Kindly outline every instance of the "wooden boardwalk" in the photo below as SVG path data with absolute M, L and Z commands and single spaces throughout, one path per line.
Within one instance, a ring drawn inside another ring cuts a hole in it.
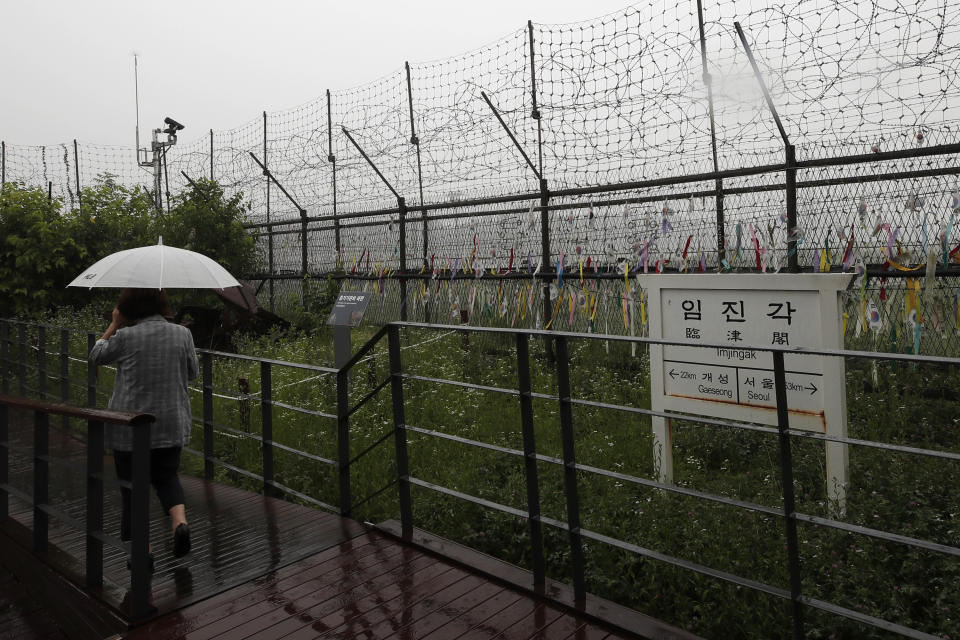
M 124 553 L 108 547 L 105 551 L 104 588 L 94 592 L 74 586 L 73 598 L 88 599 L 91 610 L 99 608 L 87 637 L 106 637 L 112 631 L 129 639 L 300 638 L 432 639 L 527 638 L 595 640 L 625 638 L 693 638 L 688 634 L 642 615 L 607 603 L 619 628 L 515 587 L 517 569 L 463 548 L 451 557 L 403 542 L 385 532 L 328 513 L 187 476 L 183 480 L 193 539 L 193 552 L 181 559 L 173 558 L 167 520 L 153 497 L 151 535 L 157 566 L 151 585 L 151 600 L 158 614 L 130 629 L 121 614 L 130 580 Z M 11 498 L 11 519 L 0 527 L 0 563 L 18 563 L 30 555 L 77 585 L 82 585 L 83 535 L 50 520 L 51 550 L 41 555 L 29 553 L 32 510 Z M 51 468 L 51 501 L 82 520 L 84 487 L 65 468 Z M 51 426 L 51 455 L 82 458 L 82 443 L 68 433 Z M 115 485 L 107 484 L 105 522 L 109 533 L 117 534 L 120 498 Z M 26 456 L 11 459 L 11 483 L 27 491 L 32 473 Z M 0 565 L 0 615 L 9 610 L 25 629 L 31 612 L 5 602 L 11 595 L 3 590 L 4 569 Z M 29 441 L 29 421 L 21 417 L 11 423 L 11 440 L 23 444 Z M 15 637 L 59 638 L 57 629 L 35 624 L 38 634 Z

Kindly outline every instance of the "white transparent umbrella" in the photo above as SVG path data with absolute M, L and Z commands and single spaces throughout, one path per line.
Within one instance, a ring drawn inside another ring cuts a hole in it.
M 158 244 L 121 251 L 105 257 L 88 268 L 67 285 L 68 287 L 137 288 L 171 289 L 175 288 L 218 289 L 240 286 L 239 282 L 225 269 L 213 260 L 197 252 L 163 245 L 161 236 Z

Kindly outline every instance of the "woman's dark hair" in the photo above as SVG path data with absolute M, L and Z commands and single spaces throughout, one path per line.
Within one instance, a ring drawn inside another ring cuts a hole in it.
M 143 318 L 158 314 L 165 316 L 172 316 L 169 300 L 164 290 L 156 289 L 127 288 L 123 290 L 117 303 L 117 308 L 126 320 L 133 322 Z

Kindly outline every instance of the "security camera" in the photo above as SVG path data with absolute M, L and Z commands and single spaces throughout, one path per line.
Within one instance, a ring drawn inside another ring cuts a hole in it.
M 177 131 L 184 129 L 184 126 L 173 119 L 169 117 L 164 117 L 164 123 L 168 125 L 168 128 L 163 130 L 163 132 L 171 135 L 175 135 Z

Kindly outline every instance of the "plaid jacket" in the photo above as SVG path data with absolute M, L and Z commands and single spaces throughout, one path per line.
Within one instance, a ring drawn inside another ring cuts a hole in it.
M 189 443 L 192 421 L 192 414 L 187 383 L 198 376 L 198 362 L 191 333 L 185 327 L 169 323 L 159 314 L 139 320 L 136 325 L 120 329 L 108 340 L 99 339 L 89 354 L 90 361 L 98 365 L 116 363 L 117 370 L 113 393 L 108 405 L 110 409 L 151 413 L 157 417 L 151 432 L 151 448 L 179 447 Z M 129 427 L 107 424 L 105 428 L 105 447 L 121 451 L 132 451 L 132 435 Z

